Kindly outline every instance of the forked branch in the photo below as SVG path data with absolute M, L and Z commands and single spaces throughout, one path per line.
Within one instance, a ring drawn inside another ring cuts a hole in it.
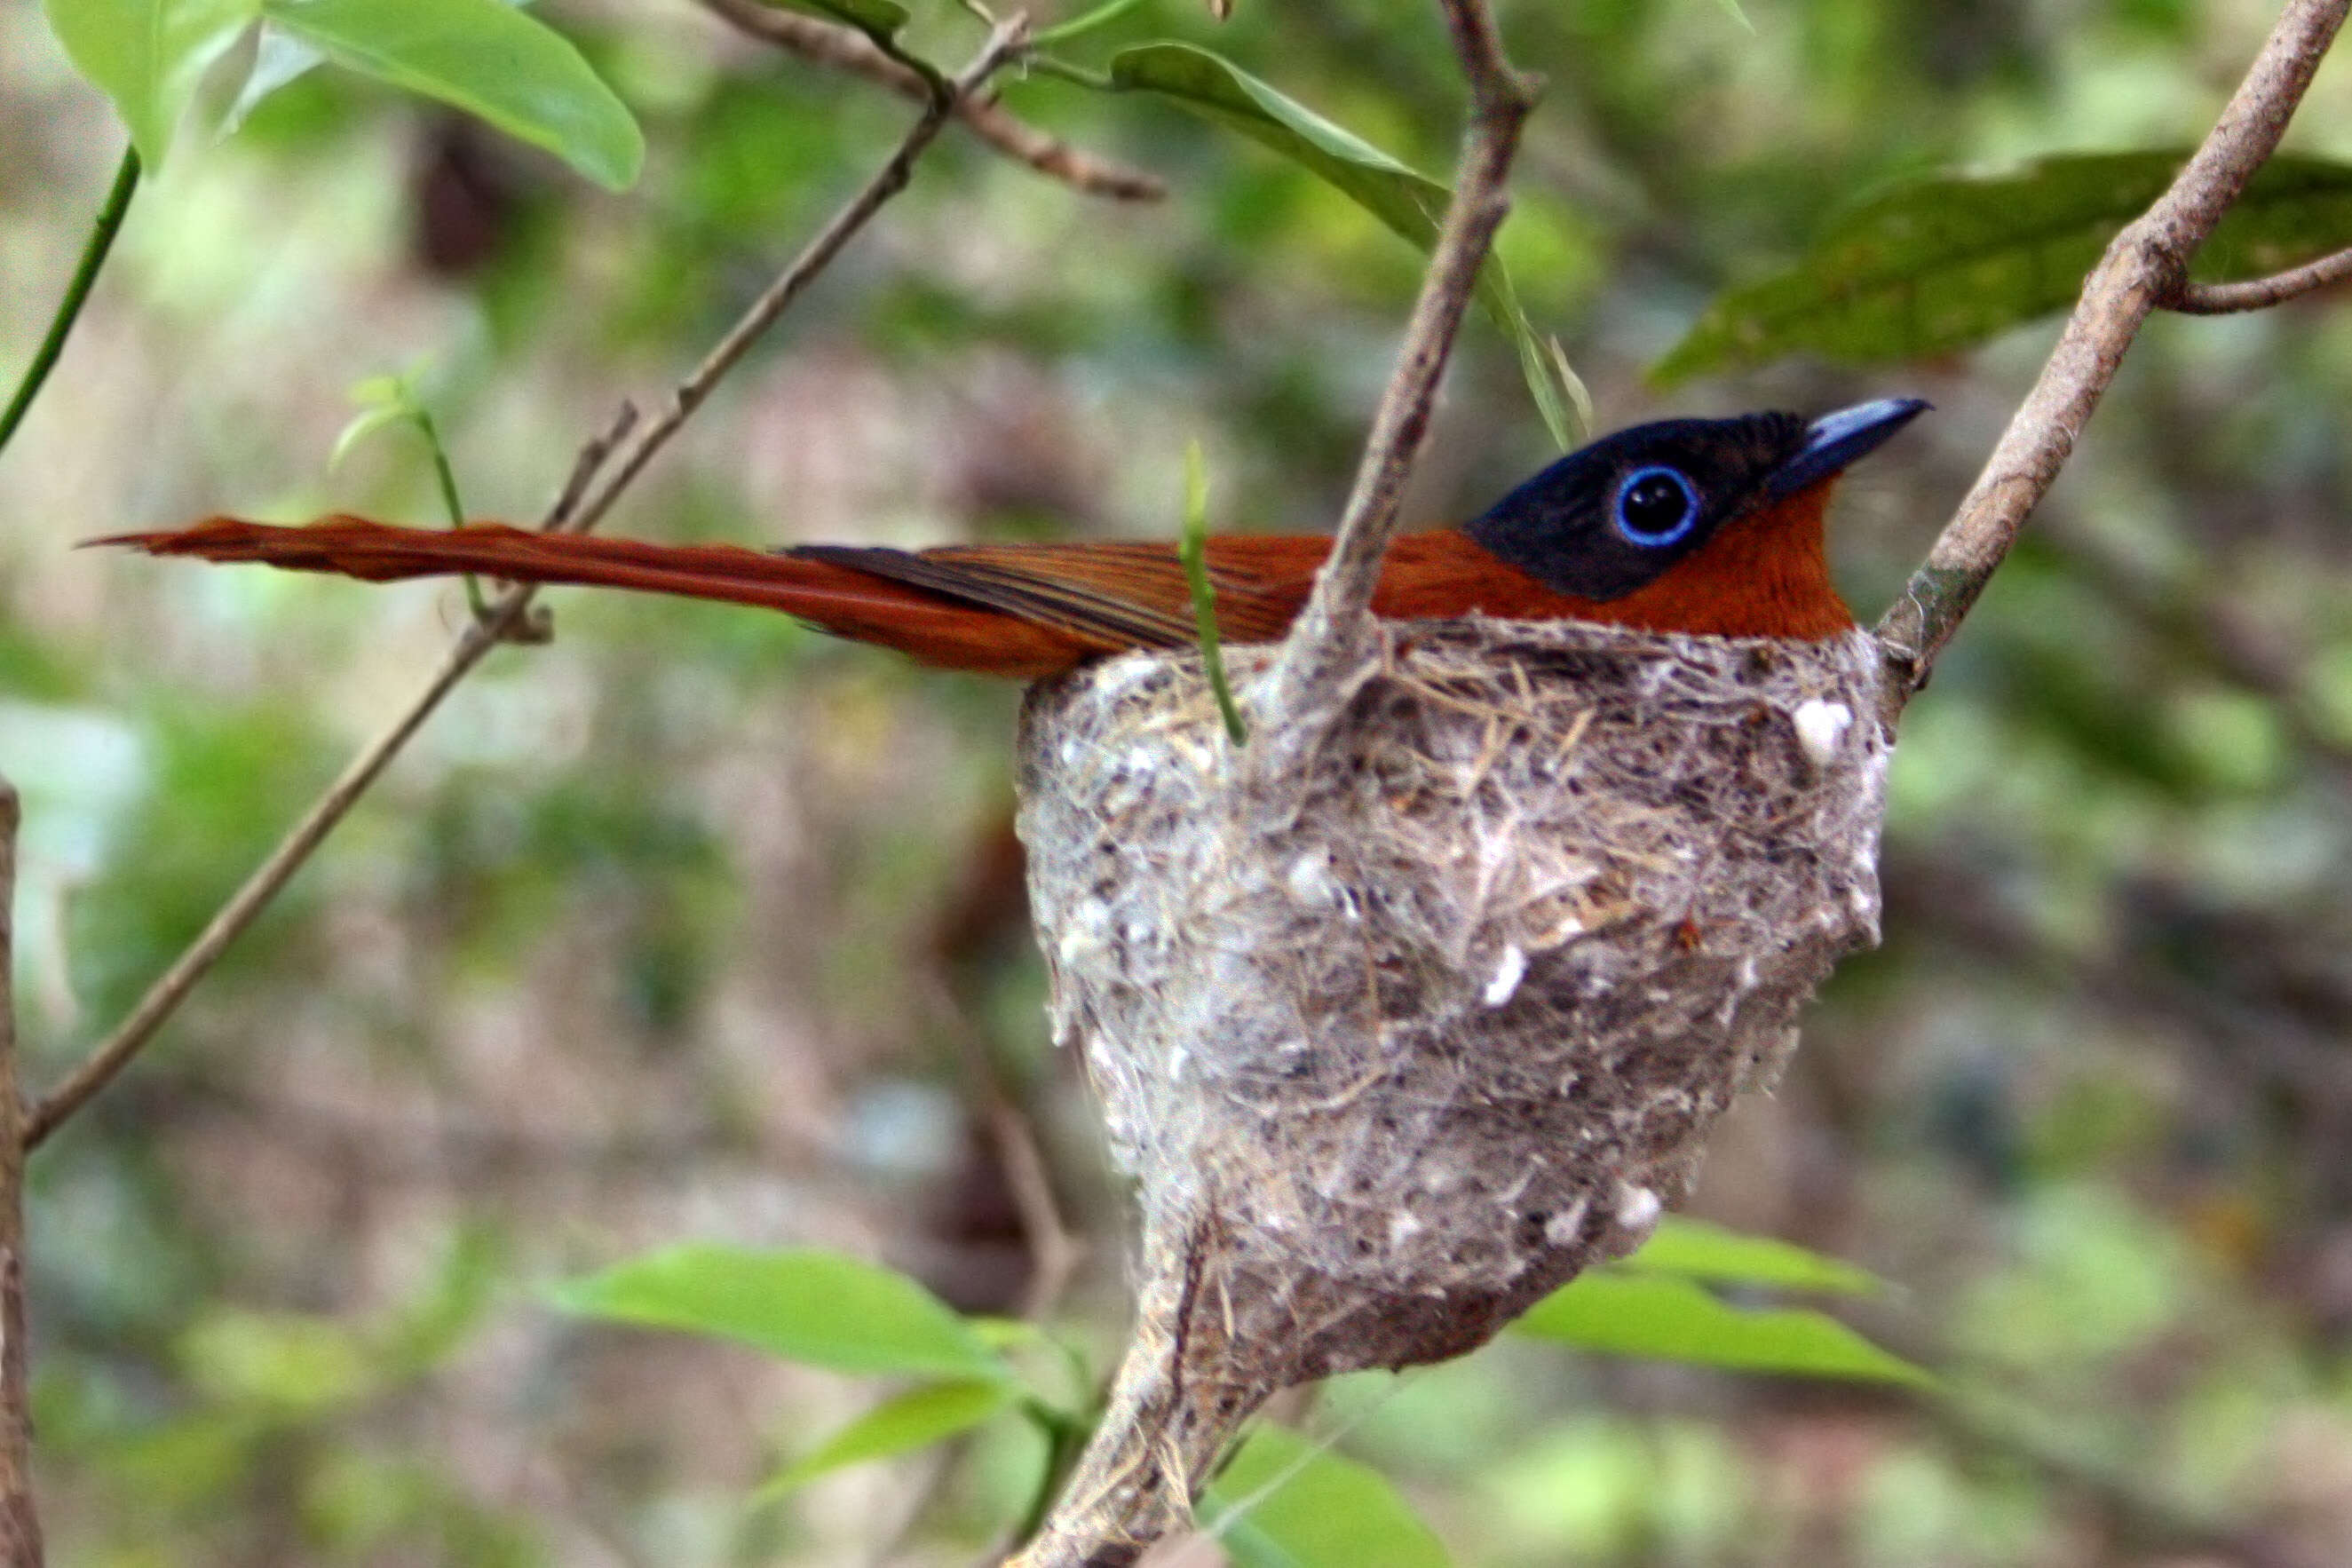
M 1023 121 L 984 95 L 973 95 L 960 100 L 954 115 L 974 136 L 1005 156 L 1086 194 L 1130 202 L 1163 199 L 1167 187 L 1158 177 L 1074 146 Z M 853 30 L 754 0 L 700 0 L 705 7 L 740 30 L 812 64 L 861 77 L 914 101 L 923 101 L 929 89 L 919 74 L 887 56 L 866 37 Z
M 2352 279 L 2352 249 L 2347 249 L 2263 279 L 2223 284 L 2183 283 L 2164 307 L 2178 313 L 2202 315 L 2235 313 L 2263 309 Z

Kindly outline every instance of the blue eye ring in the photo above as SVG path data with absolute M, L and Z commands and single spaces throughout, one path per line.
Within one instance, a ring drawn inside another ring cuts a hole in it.
M 1649 465 L 1632 471 L 1618 484 L 1612 507 L 1612 521 L 1619 533 L 1631 543 L 1646 548 L 1664 548 L 1677 542 L 1688 535 L 1696 524 L 1701 510 L 1697 491 L 1685 476 L 1676 468 L 1662 465 Z M 1666 527 L 1644 529 L 1629 517 L 1628 501 L 1637 489 L 1658 478 L 1667 479 L 1679 490 L 1683 503 L 1678 518 Z

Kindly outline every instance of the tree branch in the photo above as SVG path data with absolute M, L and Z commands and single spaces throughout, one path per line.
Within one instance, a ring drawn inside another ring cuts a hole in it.
M 2052 356 L 1972 488 L 1898 600 L 1875 627 L 1890 668 L 1889 704 L 1896 710 L 1925 683 L 1935 660 L 2013 544 L 2027 516 L 2051 487 L 2147 315 L 2179 296 L 2188 262 L 2278 142 L 2352 0 L 2289 0 L 2278 24 L 2208 137 L 2163 196 L 2116 237 L 2092 274 Z
M 1423 445 L 1442 374 L 1493 239 L 1509 209 L 1506 184 L 1525 122 L 1538 98 L 1538 83 L 1509 66 L 1486 0 L 1439 0 L 1472 89 L 1473 110 L 1454 192 L 1394 369 L 1382 398 L 1329 556 L 1265 682 L 1262 744 L 1252 748 L 1261 778 L 1280 777 L 1314 738 L 1292 721 L 1323 704 L 1357 659 L 1370 631 L 1370 605 L 1384 552 L 1395 531 L 1403 488 Z
M 26 1149 L 16 1047 L 13 989 L 13 921 L 19 797 L 10 782 L 0 778 L 0 1560 L 14 1568 L 40 1568 L 44 1548 L 31 1489 L 29 1384 L 23 1258 L 25 1237 L 24 1170 Z
M 2163 307 L 2182 314 L 2210 315 L 2242 312 L 2267 308 L 2306 293 L 2352 279 L 2352 249 L 2346 249 L 2267 278 L 2225 284 L 2199 284 L 2184 281 Z
M 1084 151 L 1024 122 L 988 98 L 971 98 L 961 102 L 954 115 L 977 138 L 1008 157 L 1084 193 L 1118 200 L 1156 201 L 1166 197 L 1166 184 L 1156 176 Z M 856 75 L 916 101 L 925 100 L 929 90 L 919 73 L 892 59 L 856 31 L 751 0 L 699 0 L 705 8 L 741 31 L 815 65 Z
M 127 1065 L 171 1016 L 189 992 L 307 859 L 459 681 L 499 643 L 522 626 L 535 590 L 526 585 L 511 589 L 458 638 L 425 689 L 389 728 L 360 752 L 136 1005 L 130 1016 L 56 1089 L 34 1107 L 26 1125 L 25 1146 L 36 1147 Z M 606 429 L 588 444 L 543 527 L 582 532 L 593 529 L 725 374 L 887 201 L 907 184 L 915 160 L 935 139 L 956 104 L 1017 53 L 1026 35 L 1026 21 L 1017 17 L 999 27 L 944 94 L 931 100 L 885 165 L 757 299 L 695 370 L 677 385 L 662 412 L 638 434 L 600 489 L 587 490 L 604 456 L 635 420 L 635 410 L 625 405 Z

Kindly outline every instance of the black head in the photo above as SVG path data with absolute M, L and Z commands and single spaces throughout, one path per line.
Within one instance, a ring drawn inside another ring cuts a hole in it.
M 1826 480 L 1889 437 L 1929 405 L 1919 399 L 1887 399 L 1854 406 L 1810 422 L 1794 413 L 1769 412 L 1726 419 L 1675 419 L 1638 426 L 1612 434 L 1570 454 L 1510 492 L 1464 530 L 1479 545 L 1558 591 L 1601 603 L 1633 593 L 1703 546 L 1730 521 Z

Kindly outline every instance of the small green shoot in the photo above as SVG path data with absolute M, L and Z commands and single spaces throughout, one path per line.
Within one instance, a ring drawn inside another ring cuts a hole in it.
M 1184 524 L 1180 545 L 1180 559 L 1187 577 L 1203 658 L 1204 670 L 1222 713 L 1230 738 L 1237 748 L 1246 742 L 1246 729 L 1226 678 L 1215 614 L 1213 588 L 1208 575 L 1205 560 L 1207 528 L 1207 480 L 1204 455 L 1197 438 L 1187 446 Z
M 330 456 L 330 468 L 336 467 L 353 447 L 381 429 L 404 425 L 415 430 L 429 450 L 445 509 L 452 528 L 464 527 L 467 518 L 451 463 L 431 413 L 416 394 L 412 374 L 370 376 L 352 385 L 348 395 L 361 410 L 339 435 Z M 477 620 L 486 619 L 491 611 L 477 577 L 469 574 L 462 576 L 469 607 Z

